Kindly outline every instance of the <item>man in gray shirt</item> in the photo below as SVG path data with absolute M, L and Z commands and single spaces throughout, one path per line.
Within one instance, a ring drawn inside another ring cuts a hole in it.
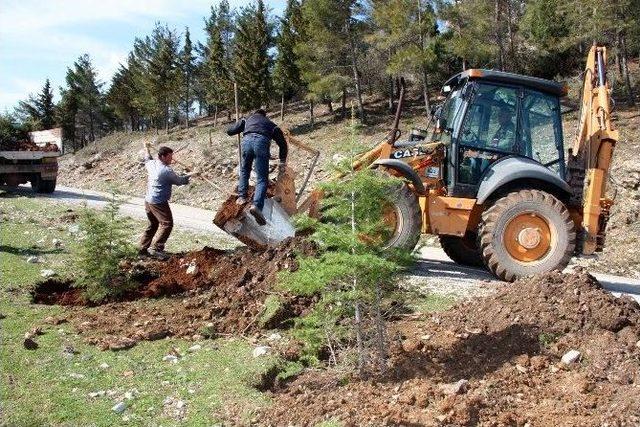
M 140 241 L 139 250 L 140 255 L 149 254 L 160 259 L 167 259 L 168 255 L 164 252 L 164 246 L 170 235 L 173 225 L 173 220 L 169 202 L 173 185 L 185 185 L 189 183 L 189 177 L 198 175 L 198 171 L 189 174 L 180 176 L 176 174 L 170 166 L 173 160 L 173 150 L 168 147 L 160 147 L 157 160 L 152 158 L 150 150 L 150 143 L 145 143 L 146 154 L 144 159 L 148 177 L 147 191 L 145 198 L 145 209 L 149 223 Z

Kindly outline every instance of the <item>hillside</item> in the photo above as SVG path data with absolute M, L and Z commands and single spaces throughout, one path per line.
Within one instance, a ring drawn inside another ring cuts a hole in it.
M 237 139 L 224 134 L 227 123 L 220 123 L 214 128 L 212 118 L 202 118 L 190 129 L 176 129 L 167 134 L 152 132 L 114 133 L 86 147 L 73 155 L 65 155 L 61 163 L 60 184 L 90 189 L 109 190 L 113 189 L 126 194 L 139 196 L 145 193 L 146 173 L 140 161 L 143 141 L 154 140 L 154 146 L 167 145 L 177 149 L 183 148 L 176 156 L 181 162 L 201 166 L 212 181 L 231 192 L 235 187 L 234 169 L 237 163 Z M 640 150 L 640 113 L 637 108 L 619 107 L 615 113 L 615 123 L 621 134 L 621 140 L 616 148 L 611 175 L 610 190 L 616 201 L 608 227 L 607 245 L 603 253 L 591 258 L 581 258 L 578 262 L 603 271 L 640 277 L 640 251 L 637 245 L 640 234 L 640 167 L 636 160 Z M 316 120 L 313 129 L 309 126 L 308 112 L 302 103 L 291 106 L 283 124 L 300 140 L 321 151 L 320 159 L 310 181 L 310 187 L 328 176 L 332 163 L 348 155 L 350 147 L 363 150 L 374 145 L 385 138 L 393 120 L 393 114 L 389 113 L 383 100 L 370 99 L 367 103 L 371 124 L 365 127 L 352 125 L 349 119 L 342 120 L 338 112 L 330 113 L 323 107 L 316 108 Z M 203 180 L 194 180 L 191 186 L 175 188 L 172 201 L 204 208 L 215 211 L 229 194 L 222 194 Z M 412 127 L 426 127 L 426 118 L 418 100 L 410 100 L 403 114 L 400 128 L 405 135 Z M 300 180 L 306 172 L 312 159 L 299 149 L 291 147 L 290 162 Z M 574 136 L 577 123 L 577 111 L 564 115 L 565 146 L 569 146 Z M 576 105 L 579 82 L 575 79 L 570 82 L 571 90 L 569 104 Z M 274 120 L 279 121 L 279 113 L 275 109 L 269 113 Z M 277 147 L 272 143 L 272 154 L 276 155 Z

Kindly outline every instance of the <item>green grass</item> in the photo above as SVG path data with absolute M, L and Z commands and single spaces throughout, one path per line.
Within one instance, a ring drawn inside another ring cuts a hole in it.
M 0 201 L 0 312 L 6 317 L 0 321 L 1 340 L 0 355 L 0 425 L 16 426 L 139 425 L 212 425 L 228 405 L 237 405 L 249 418 L 253 410 L 266 403 L 265 396 L 251 386 L 279 361 L 273 356 L 252 358 L 252 345 L 241 339 L 205 340 L 201 349 L 192 353 L 186 351 L 193 343 L 185 340 L 169 339 L 152 342 L 142 342 L 132 349 L 122 352 L 101 351 L 84 343 L 67 322 L 56 326 L 44 324 L 45 317 L 64 313 L 65 308 L 30 304 L 29 290 L 39 279 L 41 269 L 51 269 L 64 276 L 70 273 L 71 260 L 77 243 L 68 228 L 70 224 L 54 220 L 70 208 L 79 211 L 77 206 L 62 205 L 50 200 L 21 197 L 2 197 Z M 36 326 L 43 326 L 44 335 L 37 337 L 38 350 L 26 350 L 23 346 L 23 334 Z M 175 418 L 162 403 L 168 397 L 186 402 L 184 419 Z M 170 251 L 201 248 L 192 234 L 171 241 Z M 161 360 L 174 347 L 179 348 L 184 356 L 175 364 Z M 121 415 L 110 409 L 120 401 L 125 401 L 128 407 Z M 109 391 L 114 395 L 91 398 L 89 392 Z M 63 353 L 64 346 L 71 346 L 79 353 L 69 357 Z M 42 263 L 32 264 L 25 260 L 32 255 L 42 257 Z M 132 239 L 136 239 L 143 226 L 141 222 L 132 231 Z M 51 242 L 55 237 L 63 242 L 62 248 L 55 248 Z M 130 401 L 123 397 L 128 391 L 133 397 Z M 110 366 L 103 369 L 103 362 Z
M 410 307 L 417 312 L 424 313 L 429 313 L 445 311 L 453 306 L 456 302 L 456 298 L 450 295 L 445 295 L 433 293 L 428 293 L 430 294 L 417 296 L 411 303 Z

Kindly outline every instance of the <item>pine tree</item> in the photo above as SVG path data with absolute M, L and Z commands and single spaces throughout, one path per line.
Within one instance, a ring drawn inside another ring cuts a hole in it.
M 429 75 L 438 69 L 439 59 L 437 55 L 437 30 L 435 13 L 431 6 L 422 0 L 378 0 L 373 2 L 373 19 L 377 26 L 383 31 L 375 36 L 374 41 L 379 48 L 390 52 L 387 71 L 391 76 L 408 73 L 421 80 L 423 97 L 427 114 L 431 111 L 428 97 Z
M 84 54 L 79 57 L 72 68 L 68 68 L 66 76 L 66 88 L 60 88 L 63 100 L 61 104 L 63 111 L 61 115 L 63 123 L 65 138 L 71 138 L 74 148 L 85 145 L 101 136 L 108 128 L 105 118 L 105 106 L 104 97 L 101 91 L 103 84 L 98 80 L 97 73 L 88 54 Z
M 308 98 L 312 104 L 317 101 L 326 102 L 331 111 L 331 101 L 336 95 L 340 96 L 345 88 L 336 87 L 333 83 L 342 82 L 349 78 L 354 88 L 361 122 L 365 120 L 365 113 L 362 98 L 362 90 L 361 75 L 358 65 L 360 52 L 363 51 L 363 43 L 364 23 L 355 17 L 360 15 L 361 2 L 354 0 L 345 1 L 339 0 L 305 0 L 302 4 L 302 16 L 305 27 L 305 32 L 297 48 L 299 59 L 298 64 L 301 70 L 302 76 L 309 89 Z M 322 91 L 326 88 L 336 88 L 330 94 Z
M 219 109 L 226 109 L 230 115 L 233 103 L 233 85 L 229 65 L 226 58 L 228 57 L 223 37 L 221 24 L 226 25 L 226 22 L 220 22 L 220 15 L 217 9 L 212 6 L 210 16 L 205 22 L 205 30 L 207 34 L 207 41 L 202 50 L 203 54 L 203 61 L 200 74 L 200 79 L 207 104 L 214 109 L 208 113 L 214 113 L 216 123 Z
M 29 127 L 35 130 L 41 130 L 50 129 L 56 126 L 55 105 L 53 99 L 53 93 L 49 79 L 47 79 L 40 93 L 35 97 L 31 94 L 28 99 L 19 103 L 18 112 L 23 116 L 23 120 L 29 121 Z
M 240 103 L 243 109 L 253 109 L 267 104 L 271 96 L 271 84 L 270 65 L 271 59 L 268 52 L 271 41 L 270 30 L 267 21 L 267 14 L 263 0 L 258 0 L 256 6 L 248 6 L 242 10 L 237 22 L 237 30 L 234 45 L 234 54 L 235 62 L 234 77 L 238 87 Z
M 186 27 L 185 34 L 185 42 L 180 57 L 180 64 L 183 80 L 182 86 L 183 88 L 183 103 L 185 118 L 185 124 L 188 129 L 189 126 L 189 115 L 191 110 L 191 106 L 193 102 L 193 95 L 192 90 L 195 68 L 195 57 L 193 53 L 193 48 L 188 27 Z
M 298 59 L 295 49 L 296 45 L 300 42 L 300 35 L 296 32 L 295 23 L 300 20 L 300 6 L 297 0 L 289 0 L 283 17 L 280 22 L 280 30 L 277 39 L 277 54 L 274 69 L 274 82 L 277 89 L 281 94 L 283 104 L 282 109 L 284 114 L 284 101 L 298 94 L 302 88 L 302 82 L 300 70 L 297 63 Z

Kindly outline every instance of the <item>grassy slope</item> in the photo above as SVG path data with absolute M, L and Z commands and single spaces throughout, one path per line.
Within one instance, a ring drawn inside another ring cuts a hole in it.
M 251 410 L 267 400 L 251 385 L 277 361 L 272 356 L 256 359 L 251 356 L 252 346 L 243 339 L 205 341 L 201 350 L 190 354 L 186 350 L 194 343 L 182 340 L 170 339 L 153 342 L 143 342 L 127 352 L 103 352 L 84 343 L 67 324 L 46 325 L 42 319 L 63 313 L 63 308 L 29 304 L 29 290 L 40 278 L 40 269 L 50 268 L 62 275 L 69 274 L 75 243 L 68 231 L 68 225 L 50 220 L 64 213 L 68 207 L 44 199 L 0 198 L 2 225 L 0 229 L 0 311 L 6 318 L 0 320 L 1 334 L 0 360 L 2 376 L 0 388 L 0 424 L 14 426 L 69 425 L 117 425 L 128 419 L 127 425 L 173 424 L 179 420 L 162 403 L 168 396 L 186 402 L 184 424 L 207 425 L 215 421 L 215 413 L 232 401 L 244 406 L 249 417 Z M 22 344 L 24 332 L 43 324 L 45 334 L 35 339 L 39 344 L 38 350 L 26 350 Z M 178 233 L 172 241 L 174 250 L 187 249 L 198 236 Z M 161 360 L 174 346 L 186 355 L 176 365 Z M 122 399 L 128 406 L 123 414 L 118 415 L 110 409 Z M 71 346 L 80 353 L 67 358 L 62 351 L 64 346 Z M 88 393 L 110 390 L 113 395 L 91 398 Z M 26 258 L 31 255 L 42 257 L 43 263 L 27 263 Z M 61 249 L 54 249 L 51 242 L 55 237 L 65 244 Z M 128 400 L 123 397 L 126 392 L 132 392 L 134 399 Z M 105 370 L 99 366 L 103 363 L 110 365 Z

